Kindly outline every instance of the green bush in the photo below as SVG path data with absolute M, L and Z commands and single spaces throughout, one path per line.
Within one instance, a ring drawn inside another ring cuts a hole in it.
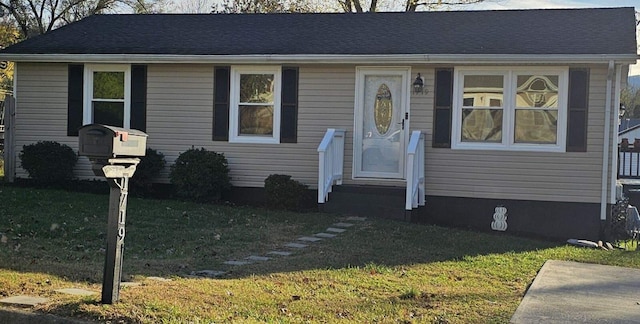
M 267 204 L 268 208 L 291 210 L 297 211 L 303 208 L 307 193 L 308 186 L 292 179 L 289 175 L 272 174 L 267 177 L 264 182 L 265 193 L 266 193 Z
M 164 168 L 166 164 L 166 161 L 163 154 L 160 152 L 151 148 L 147 148 L 144 157 L 142 157 L 131 180 L 131 184 L 135 189 L 140 191 L 140 193 L 149 193 L 152 189 L 152 180 L 157 177 Z
M 227 192 L 231 187 L 228 164 L 224 154 L 208 151 L 205 148 L 197 149 L 192 148 L 180 154 L 176 160 L 174 165 L 171 166 L 170 181 L 175 186 L 176 194 L 180 197 L 197 201 L 216 201 L 220 199 L 223 193 Z
M 58 183 L 69 180 L 73 178 L 73 170 L 78 158 L 75 152 L 69 146 L 51 141 L 41 141 L 37 143 L 23 146 L 23 150 L 19 154 L 22 168 L 28 172 L 30 178 L 40 183 L 49 184 Z

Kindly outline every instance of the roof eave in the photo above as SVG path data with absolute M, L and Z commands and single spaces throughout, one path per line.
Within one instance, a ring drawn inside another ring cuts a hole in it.
M 197 55 L 133 54 L 22 54 L 0 53 L 0 60 L 19 62 L 57 62 L 74 63 L 78 62 L 123 63 L 205 63 L 228 64 L 276 64 L 299 63 L 335 63 L 372 64 L 387 64 L 391 63 L 414 64 L 463 64 L 502 63 L 527 63 L 531 64 L 542 63 L 599 63 L 611 61 L 633 64 L 640 58 L 638 54 L 390 54 L 358 55 L 335 54 L 298 54 L 294 55 L 274 54 L 242 55 Z

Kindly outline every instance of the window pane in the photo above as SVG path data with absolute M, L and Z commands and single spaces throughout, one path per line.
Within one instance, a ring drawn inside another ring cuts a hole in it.
M 501 107 L 503 104 L 503 75 L 468 75 L 464 77 L 464 84 L 463 105 L 466 107 Z
M 239 135 L 267 135 L 271 136 L 273 133 L 273 106 L 240 105 L 239 110 Z
M 528 109 L 518 109 L 516 112 L 515 136 L 514 141 L 517 143 L 554 144 L 557 142 L 557 128 L 558 110 Z
M 240 74 L 240 103 L 274 103 L 274 74 Z
M 559 77 L 556 75 L 518 75 L 517 82 L 516 107 L 535 107 L 558 108 L 558 82 Z
M 93 99 L 124 99 L 125 86 L 124 85 L 124 72 L 93 72 Z
M 502 135 L 503 113 L 502 109 L 462 109 L 462 133 L 461 139 L 465 142 L 502 142 Z
M 103 102 L 95 101 L 92 102 L 93 116 L 93 122 L 95 123 L 114 126 L 120 127 L 124 127 L 124 102 Z

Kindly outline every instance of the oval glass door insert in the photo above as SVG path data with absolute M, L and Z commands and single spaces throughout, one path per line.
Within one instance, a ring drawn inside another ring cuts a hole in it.
M 375 104 L 374 109 L 374 119 L 376 128 L 380 135 L 386 135 L 390 128 L 392 120 L 393 106 L 391 92 L 389 88 L 386 84 L 382 84 L 378 89 L 376 96 Z

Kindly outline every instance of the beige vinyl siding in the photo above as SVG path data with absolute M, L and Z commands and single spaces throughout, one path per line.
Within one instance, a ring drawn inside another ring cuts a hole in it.
M 69 146 L 77 151 L 78 147 L 78 137 L 67 137 L 67 102 L 68 64 L 37 63 L 18 63 L 16 81 L 17 85 L 16 94 L 16 131 L 15 135 L 16 167 L 16 177 L 27 178 L 28 174 L 20 166 L 19 154 L 23 146 L 45 140 L 58 142 Z M 81 158 L 76 167 L 76 176 L 84 178 L 93 176 L 88 160 Z
M 315 125 L 315 135 L 318 139 L 318 144 L 328 128 L 345 129 L 345 149 L 343 179 L 343 184 L 362 184 L 383 185 L 388 184 L 393 185 L 398 183 L 376 180 L 372 181 L 352 180 L 353 164 L 354 109 L 356 66 L 346 65 L 348 66 L 334 66 L 328 69 L 323 66 L 303 66 L 300 70 L 299 97 L 299 120 L 304 119 L 306 124 Z M 312 113 L 305 116 L 304 111 Z M 317 179 L 313 184 L 317 186 Z
M 147 130 L 149 134 L 149 146 L 162 152 L 170 165 L 179 154 L 193 146 L 224 153 L 228 160 L 233 184 L 237 186 L 262 187 L 267 176 L 274 173 L 286 174 L 315 188 L 317 181 L 318 155 L 316 149 L 328 127 L 351 127 L 353 120 L 354 67 L 346 69 L 330 66 L 308 67 L 300 67 L 298 129 L 298 143 L 262 144 L 231 143 L 220 141 L 212 141 L 213 101 L 213 77 L 214 65 L 187 65 L 153 64 L 148 66 Z M 167 181 L 168 169 L 163 174 L 163 181 Z
M 601 198 L 603 141 L 604 137 L 604 112 L 607 70 L 605 65 L 590 67 L 590 90 L 588 121 L 588 141 L 587 152 L 574 152 L 558 153 L 468 150 L 456 150 L 431 147 L 429 142 L 426 154 L 426 190 L 428 195 L 502 199 L 535 200 L 599 203 Z
M 405 181 L 372 180 L 352 179 L 354 108 L 356 65 L 300 65 L 299 83 L 298 143 L 266 144 L 231 143 L 212 140 L 213 102 L 213 64 L 148 64 L 147 119 L 148 146 L 162 152 L 170 166 L 180 153 L 192 147 L 203 147 L 210 150 L 224 153 L 229 162 L 233 185 L 245 187 L 262 187 L 264 179 L 270 174 L 279 173 L 288 174 L 315 189 L 317 183 L 318 161 L 317 147 L 328 127 L 346 129 L 344 184 L 403 186 Z M 588 137 L 588 151 L 583 153 L 560 153 L 460 150 L 431 147 L 433 115 L 434 66 L 416 65 L 411 70 L 412 79 L 419 73 L 424 77 L 428 93 L 410 96 L 410 130 L 424 130 L 426 135 L 426 195 L 505 199 L 581 202 L 600 203 L 601 175 L 604 123 L 603 124 L 607 72 L 606 65 L 591 66 Z M 41 140 L 53 140 L 68 145 L 77 150 L 77 137 L 66 137 L 67 91 L 67 64 L 31 64 L 21 63 L 18 67 L 18 77 L 16 137 L 17 151 L 24 145 Z M 81 157 L 76 174 L 82 178 L 93 178 L 87 159 Z M 168 166 L 159 180 L 168 183 Z M 18 168 L 18 177 L 28 176 Z

